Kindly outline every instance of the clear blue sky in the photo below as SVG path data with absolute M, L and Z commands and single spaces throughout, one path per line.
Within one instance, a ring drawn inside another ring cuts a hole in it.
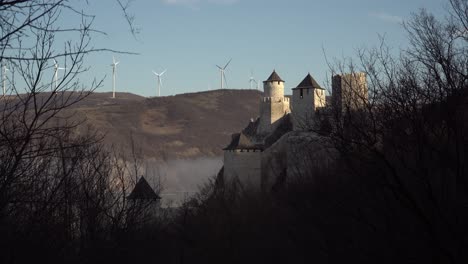
M 370 47 L 378 43 L 378 34 L 385 34 L 389 44 L 396 48 L 406 46 L 406 35 L 400 23 L 414 12 L 423 7 L 437 14 L 442 14 L 446 1 L 438 0 L 291 0 L 134 0 L 129 11 L 136 16 L 135 24 L 142 30 L 135 40 L 132 36 L 115 0 L 91 1 L 86 9 L 96 15 L 95 26 L 109 34 L 95 38 L 94 46 L 139 53 L 141 55 L 115 55 L 120 62 L 117 72 L 117 90 L 148 96 L 156 96 L 156 80 L 151 71 L 168 70 L 164 77 L 162 95 L 170 95 L 219 88 L 220 76 L 215 64 L 224 64 L 232 57 L 232 62 L 226 72 L 229 88 L 249 88 L 249 77 L 252 69 L 256 79 L 263 82 L 274 68 L 286 82 L 286 93 L 290 93 L 289 89 L 296 86 L 309 71 L 320 84 L 324 85 L 328 68 L 326 64 L 323 49 L 329 58 L 347 56 L 352 56 L 359 47 Z M 86 74 L 84 78 L 107 76 L 103 87 L 97 91 L 111 91 L 111 53 L 100 53 L 88 57 L 88 62 L 92 67 L 92 71 Z

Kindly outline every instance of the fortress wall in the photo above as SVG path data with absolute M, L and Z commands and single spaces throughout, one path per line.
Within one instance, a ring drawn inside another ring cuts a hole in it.
M 251 149 L 248 153 L 245 149 L 242 153 L 241 150 L 233 150 L 229 151 L 224 151 L 224 178 L 227 184 L 230 182 L 238 180 L 244 187 L 252 187 L 257 189 L 260 188 L 261 180 L 261 153 L 258 149 L 255 153 Z
M 263 97 L 261 102 L 281 102 L 288 103 L 289 105 L 290 99 L 288 97 Z
M 282 100 L 278 102 L 272 102 L 271 105 L 271 124 L 275 123 L 277 121 L 285 115 L 285 113 L 289 112 L 288 109 L 290 107 L 286 107 L 285 102 Z
M 290 107 L 289 98 L 280 97 L 282 98 L 264 98 L 260 104 L 260 121 L 258 130 L 259 134 L 264 134 L 272 132 L 275 128 L 275 123 L 285 115 L 285 113 L 290 113 Z
M 283 100 L 284 108 L 284 112 L 289 113 L 291 113 L 290 100 L 289 98 L 283 98 L 286 100 Z
M 287 173 L 287 141 L 286 143 L 287 136 L 283 136 L 276 142 L 271 146 L 262 152 L 261 159 L 261 184 L 262 190 L 267 191 L 271 190 L 278 180 L 279 181 L 286 177 Z
M 292 106 L 291 104 L 292 112 L 293 130 L 297 131 L 306 130 L 312 127 L 313 123 L 313 119 L 315 115 L 315 107 L 316 97 L 314 94 L 314 89 L 302 89 L 302 96 L 301 93 L 301 89 L 293 89 Z
M 259 124 L 257 132 L 261 135 L 269 132 L 271 128 L 271 107 L 270 109 L 271 102 L 271 98 L 264 98 L 264 99 L 260 104 L 260 117 Z
M 366 78 L 366 73 L 350 73 L 352 74 L 335 75 L 332 79 L 332 103 L 335 108 L 345 111 L 344 107 L 348 107 L 351 109 L 358 109 L 363 107 L 367 103 L 368 99 L 368 90 Z
M 321 89 L 315 89 L 314 99 L 315 109 L 322 108 L 326 106 L 326 91 Z

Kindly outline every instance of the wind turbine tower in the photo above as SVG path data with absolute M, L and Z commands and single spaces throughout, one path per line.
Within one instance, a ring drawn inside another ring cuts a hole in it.
M 158 82 L 158 97 L 160 97 L 160 93 L 162 85 L 162 76 L 167 70 L 162 71 L 164 72 L 158 73 L 153 70 L 152 72 L 157 76 Z
M 2 76 L 3 92 L 3 96 L 7 95 L 6 94 L 6 72 L 10 70 L 5 66 L 7 65 L 3 65 L 2 68 Z
M 251 75 L 249 80 L 250 86 L 251 91 L 253 89 L 253 85 L 254 83 L 256 84 L 256 88 L 258 91 L 258 82 L 254 79 L 253 75 L 253 71 L 251 71 Z
M 114 56 L 113 57 L 113 62 L 110 66 L 112 67 L 113 77 L 113 93 L 112 98 L 115 98 L 115 82 L 116 68 L 119 63 L 118 60 L 116 63 Z
M 59 67 L 59 66 L 56 60 L 54 58 L 54 87 L 53 91 L 56 91 L 58 86 L 58 70 L 66 70 L 66 68 L 63 68 Z
M 221 67 L 218 65 L 216 65 L 220 71 L 221 77 L 221 89 L 224 89 L 224 85 L 225 83 L 227 87 L 227 83 L 225 75 L 225 70 L 232 60 L 233 59 L 230 59 L 227 64 L 223 67 Z

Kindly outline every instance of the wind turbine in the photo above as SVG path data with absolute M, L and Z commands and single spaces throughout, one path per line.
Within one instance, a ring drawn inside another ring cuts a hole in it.
M 6 72 L 9 71 L 9 70 L 6 65 L 3 65 L 2 68 L 2 75 L 3 91 L 3 96 L 5 96 L 6 92 Z
M 52 90 L 56 90 L 58 86 L 58 70 L 66 70 L 66 68 L 60 68 L 56 60 L 54 58 L 54 77 L 55 89 Z
M 113 62 L 110 66 L 112 67 L 113 77 L 113 93 L 112 98 L 115 98 L 115 82 L 116 66 L 120 63 L 117 61 L 116 63 L 114 56 L 113 57 Z
M 219 68 L 221 76 L 221 89 L 224 89 L 224 86 L 223 86 L 225 83 L 227 87 L 227 83 L 225 75 L 225 70 L 232 60 L 233 59 L 230 59 L 227 64 L 223 67 L 218 66 L 220 65 L 215 65 Z
M 162 77 L 161 79 L 162 76 L 167 70 L 162 71 L 164 72 L 158 73 L 153 70 L 152 72 L 157 76 L 158 82 L 158 97 L 160 97 L 160 93 L 162 85 L 162 79 L 161 81 Z
M 254 79 L 253 75 L 253 71 L 251 71 L 251 75 L 249 80 L 250 86 L 251 91 L 253 89 L 253 85 L 251 84 L 255 83 L 256 84 L 256 88 L 258 91 L 258 82 Z

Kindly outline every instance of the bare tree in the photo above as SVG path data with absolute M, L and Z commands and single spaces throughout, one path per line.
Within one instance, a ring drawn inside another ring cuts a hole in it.
M 3 227 L 0 231 L 0 243 L 5 246 L 1 259 L 6 263 L 20 261 L 28 255 L 18 255 L 18 248 L 33 249 L 21 243 L 31 240 L 42 254 L 64 258 L 76 256 L 76 252 L 83 252 L 99 241 L 109 241 L 115 230 L 123 230 L 135 213 L 135 208 L 126 206 L 125 199 L 130 187 L 121 171 L 121 164 L 115 162 L 113 154 L 101 144 L 102 137 L 91 130 L 84 129 L 85 125 L 69 108 L 83 100 L 102 84 L 102 79 L 96 79 L 88 84 L 81 83 L 78 76 L 89 69 L 86 65 L 86 57 L 95 52 L 114 50 L 93 47 L 93 36 L 105 33 L 93 28 L 94 16 L 79 11 L 79 6 L 88 2 L 61 0 L 46 1 L 38 0 L 17 1 L 0 1 L 0 63 L 8 66 L 11 72 L 9 92 L 0 99 L 0 222 Z M 129 18 L 129 8 L 125 1 L 115 1 L 121 8 L 131 28 L 134 20 Z M 68 26 L 61 24 L 65 16 L 68 21 L 80 21 Z M 58 67 L 66 68 L 58 79 Z M 132 28 L 132 35 L 138 33 Z
M 369 94 L 368 98 L 356 98 L 350 102 L 344 102 L 344 110 L 337 107 L 332 111 L 332 129 L 331 136 L 357 178 L 368 174 L 381 175 L 378 186 L 386 196 L 388 206 L 394 210 L 392 216 L 398 215 L 400 220 L 418 224 L 421 229 L 421 236 L 427 236 L 431 253 L 442 262 L 455 263 L 466 261 L 467 256 L 461 252 L 461 248 L 465 248 L 468 234 L 462 223 L 467 220 L 468 216 L 464 205 L 468 198 L 467 143 L 466 139 L 468 134 L 466 123 L 468 110 L 466 106 L 468 83 L 468 48 L 466 34 L 468 30 L 468 2 L 464 0 L 450 0 L 447 19 L 441 21 L 425 10 L 419 11 L 403 24 L 409 36 L 410 46 L 395 57 L 383 39 L 379 48 L 359 51 L 359 62 L 342 62 L 332 68 L 334 74 L 364 72 L 367 76 Z M 387 223 L 387 228 L 398 232 L 406 227 L 393 223 Z M 347 85 L 358 94 L 360 89 L 351 82 Z M 402 249 L 397 240 L 392 246 Z M 358 102 L 359 107 L 351 105 Z

